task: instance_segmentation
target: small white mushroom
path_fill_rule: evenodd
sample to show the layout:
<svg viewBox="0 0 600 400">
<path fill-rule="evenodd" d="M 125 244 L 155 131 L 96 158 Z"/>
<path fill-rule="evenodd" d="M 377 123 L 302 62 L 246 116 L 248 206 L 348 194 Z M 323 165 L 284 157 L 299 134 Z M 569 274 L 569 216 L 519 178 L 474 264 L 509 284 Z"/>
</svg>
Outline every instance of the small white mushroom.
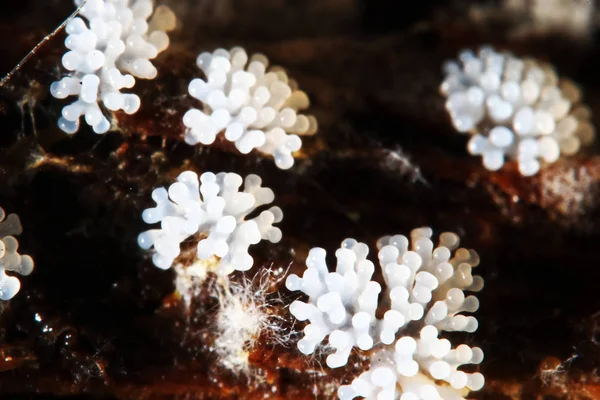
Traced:
<svg viewBox="0 0 600 400">
<path fill-rule="evenodd" d="M 593 128 L 589 123 L 589 115 L 576 118 L 577 104 L 581 97 L 579 89 L 569 81 L 563 80 L 559 82 L 551 66 L 532 60 L 524 61 L 507 52 L 498 53 L 489 47 L 482 47 L 477 55 L 470 51 L 463 51 L 459 56 L 459 62 L 446 63 L 444 67 L 445 78 L 440 88 L 442 94 L 447 97 L 446 108 L 451 117 L 453 126 L 459 132 L 473 135 L 467 146 L 469 154 L 481 156 L 485 168 L 494 171 L 501 169 L 506 160 L 515 160 L 522 175 L 527 176 L 535 175 L 543 166 L 557 161 L 562 156 L 574 155 L 582 146 L 591 144 L 595 135 Z"/>
<path fill-rule="evenodd" d="M 463 314 L 476 312 L 480 304 L 475 296 L 465 296 L 465 291 L 477 292 L 483 288 L 483 278 L 472 275 L 472 269 L 478 265 L 479 259 L 474 251 L 459 248 L 459 237 L 452 232 L 441 233 L 437 247 L 431 239 L 433 232 L 429 227 L 412 230 L 410 239 L 401 235 L 382 237 L 378 242 L 378 257 L 386 287 L 383 297 L 388 299 L 389 308 L 380 320 L 376 315 L 381 287 L 379 283 L 371 280 L 376 267 L 367 258 L 369 246 L 347 238 L 336 252 L 337 264 L 334 272 L 329 272 L 325 259 L 326 251 L 320 248 L 312 248 L 306 261 L 307 268 L 301 277 L 293 274 L 287 277 L 286 286 L 290 291 L 301 291 L 308 295 L 308 301 L 295 300 L 290 306 L 290 312 L 299 320 L 309 322 L 304 329 L 304 336 L 298 343 L 298 349 L 305 354 L 312 354 L 328 337 L 328 347 L 335 351 L 325 359 L 330 369 L 345 366 L 354 347 L 364 351 L 373 348 L 370 369 L 359 376 L 351 384 L 339 387 L 338 396 L 344 400 L 360 396 L 370 399 L 406 398 L 411 399 L 463 399 L 465 390 L 479 390 L 483 385 L 483 376 L 478 373 L 466 373 L 457 369 L 464 364 L 479 364 L 483 358 L 483 351 L 461 344 L 453 350 L 449 340 L 437 336 L 444 331 L 475 332 L 479 326 L 475 317 Z M 408 336 L 405 331 L 414 332 L 416 328 L 419 337 Z M 440 385 L 437 381 L 445 381 L 448 385 Z"/>
<path fill-rule="evenodd" d="M 100 102 L 110 111 L 122 110 L 128 114 L 134 114 L 140 107 L 141 103 L 137 94 L 121 93 L 121 89 L 134 87 L 136 77 L 143 79 L 154 79 L 158 72 L 149 60 L 153 59 L 168 47 L 169 39 L 165 32 L 174 28 L 174 15 L 171 10 L 164 6 L 157 8 L 151 23 L 146 22 L 153 12 L 153 2 L 149 0 L 128 0 L 115 2 L 108 0 L 88 0 L 81 9 L 78 17 L 71 20 L 66 27 L 67 37 L 64 45 L 70 50 L 62 57 L 62 64 L 71 74 L 51 84 L 50 93 L 56 98 L 62 99 L 72 96 L 79 96 L 76 101 L 64 107 L 58 122 L 59 128 L 70 135 L 79 130 L 81 116 L 84 116 L 85 122 L 92 127 L 95 133 L 102 134 L 109 130 L 110 122 L 99 106 Z M 75 0 L 75 5 L 80 6 L 84 0 Z"/>
</svg>

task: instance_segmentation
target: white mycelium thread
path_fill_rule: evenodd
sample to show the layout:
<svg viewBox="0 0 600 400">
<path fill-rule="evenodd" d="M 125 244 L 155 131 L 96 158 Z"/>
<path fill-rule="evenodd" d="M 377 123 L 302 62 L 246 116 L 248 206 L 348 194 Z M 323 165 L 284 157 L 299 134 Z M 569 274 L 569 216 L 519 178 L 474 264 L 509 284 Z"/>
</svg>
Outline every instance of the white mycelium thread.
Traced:
<svg viewBox="0 0 600 400">
<path fill-rule="evenodd" d="M 33 270 L 34 264 L 33 260 L 30 256 L 19 254 L 17 250 L 19 245 L 17 239 L 13 236 L 22 232 L 20 220 L 16 214 L 11 214 L 7 216 L 0 206 L 0 300 L 9 300 L 17 294 L 20 289 L 20 282 L 17 277 L 5 274 L 7 271 L 14 272 L 24 276 L 29 275 Z"/>
<path fill-rule="evenodd" d="M 469 374 L 456 369 L 463 364 L 479 364 L 483 358 L 483 351 L 461 344 L 453 350 L 449 340 L 437 338 L 441 331 L 459 331 L 474 332 L 478 327 L 476 318 L 461 314 L 475 312 L 480 304 L 474 295 L 465 297 L 464 291 L 480 291 L 483 286 L 483 278 L 472 275 L 472 268 L 478 265 L 479 259 L 476 252 L 462 248 L 458 249 L 459 239 L 456 234 L 447 232 L 440 235 L 438 247 L 434 247 L 431 228 L 420 228 L 411 231 L 411 240 L 401 235 L 381 238 L 378 243 L 380 264 L 387 288 L 383 300 L 387 310 L 381 320 L 375 317 L 381 285 L 371 280 L 375 265 L 366 259 L 369 247 L 352 239 L 346 239 L 336 254 L 338 262 L 336 272 L 329 272 L 325 260 L 325 250 L 318 248 L 312 249 L 307 260 L 307 268 L 302 277 L 290 274 L 285 285 L 291 290 L 301 290 L 309 296 L 309 302 L 296 301 L 291 304 L 290 311 L 297 319 L 311 321 L 304 329 L 305 336 L 297 343 L 301 353 L 310 354 L 329 336 L 329 346 L 336 350 L 327 359 L 328 367 L 335 368 L 345 365 L 353 346 L 363 350 L 374 348 L 371 367 L 349 385 L 340 387 L 338 394 L 342 400 L 361 396 L 371 399 L 395 399 L 400 394 L 406 400 L 461 399 L 464 391 L 480 389 L 485 381 L 480 373 Z M 419 337 L 403 336 L 404 328 L 419 329 Z M 436 381 L 446 381 L 448 385 L 440 385 Z"/>
<path fill-rule="evenodd" d="M 222 365 L 235 372 L 248 371 L 250 366 L 249 361 L 250 352 L 258 342 L 261 335 L 268 341 L 273 341 L 282 345 L 289 343 L 290 332 L 285 328 L 284 319 L 275 312 L 276 306 L 283 303 L 278 297 L 269 296 L 273 290 L 273 280 L 278 275 L 283 275 L 283 269 L 271 270 L 266 268 L 258 271 L 252 280 L 245 279 L 240 282 L 228 282 L 227 287 L 219 286 L 217 290 L 219 301 L 219 309 L 216 319 L 215 331 L 217 335 L 214 345 L 214 349 L 219 357 L 219 361 Z"/>
<path fill-rule="evenodd" d="M 58 125 L 65 132 L 71 134 L 79 130 L 79 117 L 84 116 L 86 123 L 93 127 L 94 132 L 101 134 L 107 132 L 111 124 L 100 107 L 99 102 L 107 109 L 111 111 L 123 110 L 127 114 L 134 114 L 140 107 L 140 100 L 138 95 L 119 92 L 124 88 L 132 88 L 135 83 L 135 77 L 143 79 L 152 79 L 156 77 L 157 71 L 150 61 L 169 46 L 169 39 L 166 32 L 175 28 L 175 16 L 167 6 L 161 6 L 154 10 L 152 0 L 88 0 L 79 13 L 88 21 L 78 17 L 69 22 L 66 27 L 67 37 L 64 45 L 70 50 L 62 57 L 62 65 L 72 73 L 59 81 L 52 83 L 50 90 L 52 96 L 62 99 L 72 96 L 79 96 L 75 102 L 64 107 Z M 78 7 L 84 0 L 75 0 Z"/>
<path fill-rule="evenodd" d="M 442 95 L 447 96 L 446 107 L 450 114 L 454 126 L 459 132 L 473 134 L 467 147 L 470 154 L 482 156 L 485 168 L 492 171 L 500 169 L 507 158 L 517 160 L 520 173 L 525 176 L 535 175 L 543 163 L 553 163 L 562 155 L 573 155 L 583 146 L 588 145 L 593 141 L 595 134 L 593 126 L 589 123 L 590 115 L 589 109 L 579 104 L 581 97 L 580 90 L 570 81 L 558 79 L 557 75 L 550 65 L 532 59 L 520 59 L 509 53 L 499 53 L 488 47 L 482 47 L 477 55 L 467 49 L 459 54 L 459 62 L 447 62 L 444 67 L 445 79 L 441 86 Z"/>
<path fill-rule="evenodd" d="M 201 143 L 207 145 L 213 143 L 219 133 L 223 132 L 226 139 L 234 144 L 241 153 L 246 154 L 255 149 L 273 156 L 277 166 L 282 169 L 289 169 L 294 163 L 293 153 L 301 148 L 302 142 L 299 135 L 313 135 L 317 130 L 316 118 L 297 113 L 310 105 L 306 93 L 298 90 L 296 82 L 288 78 L 284 70 L 273 67 L 268 70 L 268 58 L 257 53 L 249 60 L 244 48 L 234 48 L 229 51 L 220 48 L 211 53 L 201 53 L 197 59 L 197 65 L 203 70 L 206 79 L 193 79 L 189 85 L 189 93 L 204 104 L 202 109 L 191 109 L 184 116 L 183 122 L 186 127 L 185 140 L 190 145 Z"/>
<path fill-rule="evenodd" d="M 243 179 L 235 173 L 203 173 L 199 181 L 196 172 L 186 171 L 178 175 L 177 182 L 172 184 L 169 189 L 157 188 L 152 193 L 152 198 L 156 203 L 156 207 L 144 210 L 142 217 L 147 224 L 161 223 L 161 228 L 148 230 L 138 235 L 138 243 L 141 248 L 148 249 L 154 246 L 153 262 L 159 268 L 168 269 L 180 253 L 180 243 L 192 235 L 198 236 L 197 257 L 201 260 L 208 260 L 215 256 L 219 258 L 218 274 L 227 275 L 235 270 L 246 271 L 252 267 L 254 261 L 248 252 L 249 246 L 258 243 L 261 239 L 276 243 L 281 239 L 281 231 L 271 224 L 282 221 L 283 214 L 280 208 L 274 206 L 253 218 L 245 219 L 251 213 L 261 206 L 271 203 L 275 198 L 272 190 L 261 186 L 261 179 L 256 175 L 248 175 L 244 181 L 244 191 L 239 191 Z"/>
</svg>

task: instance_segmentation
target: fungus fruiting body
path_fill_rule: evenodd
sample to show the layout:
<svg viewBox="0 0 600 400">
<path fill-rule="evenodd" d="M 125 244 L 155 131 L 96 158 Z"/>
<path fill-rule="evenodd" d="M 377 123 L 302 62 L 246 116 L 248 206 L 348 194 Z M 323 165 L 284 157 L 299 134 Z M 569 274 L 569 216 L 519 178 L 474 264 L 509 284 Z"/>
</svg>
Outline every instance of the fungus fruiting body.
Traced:
<svg viewBox="0 0 600 400">
<path fill-rule="evenodd" d="M 19 217 L 15 214 L 9 214 L 7 217 L 4 211 L 0 206 L 0 300 L 9 300 L 15 296 L 20 289 L 20 282 L 18 278 L 5 272 L 13 272 L 25 276 L 29 275 L 33 270 L 34 265 L 33 260 L 30 256 L 19 254 L 18 249 L 19 244 L 17 239 L 13 236 L 22 233 L 22 228 Z"/>
<path fill-rule="evenodd" d="M 140 99 L 136 94 L 121 93 L 121 89 L 131 89 L 135 83 L 135 78 L 154 79 L 158 72 L 150 61 L 169 46 L 169 38 L 165 32 L 173 29 L 175 25 L 175 17 L 171 10 L 164 6 L 159 6 L 155 11 L 152 0 L 88 0 L 80 10 L 80 15 L 84 18 L 76 17 L 67 24 L 65 45 L 69 50 L 62 58 L 62 64 L 71 74 L 52 84 L 50 90 L 52 96 L 62 99 L 72 96 L 79 97 L 76 101 L 64 107 L 58 125 L 65 133 L 73 134 L 79 129 L 80 117 L 84 116 L 85 121 L 97 133 L 106 133 L 110 127 L 110 122 L 102 108 L 112 111 L 122 110 L 129 115 L 134 113 L 140 108 Z M 82 4 L 84 0 L 75 0 L 76 5 Z"/>
<path fill-rule="evenodd" d="M 261 186 L 261 179 L 256 175 L 248 175 L 244 181 L 244 191 L 239 190 L 242 184 L 242 177 L 234 173 L 215 173 L 207 172 L 201 175 L 200 180 L 195 172 L 185 171 L 178 176 L 177 181 L 168 188 L 156 188 L 151 195 L 157 206 L 143 211 L 142 218 L 148 224 L 162 223 L 160 229 L 151 229 L 138 235 L 138 245 L 145 250 L 154 247 L 153 264 L 162 269 L 168 269 L 179 255 L 181 242 L 192 236 L 198 240 L 196 255 L 198 259 L 215 265 L 215 272 L 221 275 L 227 275 L 235 270 L 246 271 L 252 267 L 254 261 L 248 252 L 249 246 L 265 240 L 275 243 L 281 239 L 281 231 L 272 224 L 280 222 L 283 216 L 281 209 L 273 207 L 263 211 L 255 217 L 247 219 L 247 216 L 259 207 L 271 203 L 275 198 L 272 190 Z"/>
<path fill-rule="evenodd" d="M 517 161 L 520 173 L 525 176 L 535 175 L 543 165 L 557 161 L 561 155 L 569 156 L 578 152 L 580 148 L 591 143 L 595 135 L 593 126 L 589 123 L 590 115 L 589 109 L 579 104 L 581 97 L 580 91 L 572 82 L 559 78 L 551 66 L 540 61 L 529 59 L 520 59 L 509 53 L 499 53 L 488 47 L 482 47 L 477 55 L 467 49 L 459 54 L 459 62 L 447 62 L 444 67 L 445 79 L 441 86 L 442 95 L 447 96 L 446 105 L 456 131 L 472 134 L 468 144 L 468 152 L 482 157 L 484 168 L 493 171 L 500 170 L 507 158 Z"/>
<path fill-rule="evenodd" d="M 484 379 L 480 373 L 466 373 L 457 369 L 464 364 L 479 364 L 483 358 L 483 351 L 463 344 L 453 348 L 449 340 L 437 337 L 444 331 L 458 331 L 473 332 L 479 327 L 476 319 L 462 313 L 474 313 L 480 304 L 475 296 L 465 296 L 464 291 L 477 292 L 483 288 L 482 277 L 472 275 L 472 268 L 478 265 L 479 259 L 476 252 L 462 248 L 458 249 L 459 239 L 456 234 L 447 232 L 440 235 L 438 247 L 434 247 L 431 228 L 421 228 L 411 231 L 411 240 L 401 235 L 380 238 L 378 256 L 386 286 L 383 303 L 387 309 L 381 318 L 377 318 L 381 285 L 371 279 L 376 267 L 367 259 L 368 245 L 347 238 L 336 252 L 337 263 L 335 272 L 329 272 L 325 260 L 325 250 L 316 247 L 311 250 L 306 262 L 307 268 L 302 277 L 290 275 L 285 283 L 289 290 L 302 290 L 308 297 L 308 302 L 294 301 L 290 306 L 290 311 L 298 320 L 311 322 L 304 328 L 304 336 L 297 344 L 303 354 L 312 354 L 328 336 L 328 347 L 335 351 L 327 357 L 327 365 L 333 369 L 346 365 L 352 349 L 371 350 L 371 367 L 349 385 L 341 386 L 338 392 L 340 399 L 350 399 L 360 396 L 370 399 L 394 399 L 401 393 L 403 399 L 461 399 L 464 391 L 481 389 Z M 406 334 L 406 330 L 419 333 L 416 338 Z"/>
<path fill-rule="evenodd" d="M 185 139 L 188 144 L 212 144 L 220 132 L 224 132 L 225 139 L 233 143 L 241 153 L 246 154 L 256 149 L 273 157 L 278 168 L 289 169 L 294 163 L 293 153 L 299 150 L 302 144 L 300 135 L 310 135 L 316 132 L 316 118 L 298 113 L 309 106 L 308 96 L 298 89 L 296 82 L 288 78 L 284 70 L 269 66 L 268 60 L 264 55 L 256 54 L 249 59 L 244 49 L 234 48 L 229 51 L 224 49 L 217 49 L 212 53 L 204 52 L 197 57 L 197 65 L 204 73 L 205 79 L 196 78 L 189 83 L 189 94 L 202 102 L 202 109 L 193 108 L 184 115 L 183 121 L 186 128 Z"/>
</svg>

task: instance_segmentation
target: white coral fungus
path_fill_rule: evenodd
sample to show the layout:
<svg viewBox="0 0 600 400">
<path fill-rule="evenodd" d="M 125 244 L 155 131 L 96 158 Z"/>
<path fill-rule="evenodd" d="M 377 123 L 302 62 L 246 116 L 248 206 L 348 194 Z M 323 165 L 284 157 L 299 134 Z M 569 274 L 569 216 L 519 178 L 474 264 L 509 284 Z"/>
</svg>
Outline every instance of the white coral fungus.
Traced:
<svg viewBox="0 0 600 400">
<path fill-rule="evenodd" d="M 248 65 L 248 55 L 243 48 L 234 48 L 229 51 L 219 48 L 212 53 L 204 52 L 197 57 L 197 64 L 205 74 L 206 79 L 193 79 L 189 85 L 189 94 L 203 102 L 203 109 L 191 109 L 184 116 L 183 122 L 186 127 L 185 139 L 188 144 L 212 144 L 220 132 L 224 131 L 225 139 L 233 143 L 241 153 L 246 154 L 255 149 L 273 156 L 277 166 L 282 169 L 289 169 L 294 163 L 293 153 L 301 148 L 302 142 L 299 135 L 311 135 L 317 131 L 316 118 L 297 113 L 309 106 L 309 99 L 305 93 L 297 89 L 297 83 L 289 78 L 283 69 L 273 67 L 268 70 L 268 60 L 265 56 L 258 54 L 253 55 Z"/>
<path fill-rule="evenodd" d="M 168 188 L 156 188 L 151 195 L 157 206 L 143 211 L 142 218 L 148 224 L 161 223 L 161 228 L 148 230 L 138 235 L 138 243 L 141 248 L 148 249 L 154 246 L 153 262 L 159 268 L 168 269 L 179 255 L 181 242 L 194 235 L 199 241 L 197 247 L 197 257 L 201 260 L 208 260 L 215 256 L 219 258 L 217 272 L 225 276 L 235 270 L 246 271 L 252 267 L 253 259 L 248 252 L 249 246 L 258 243 L 261 239 L 276 243 L 281 239 L 281 230 L 271 224 L 282 221 L 283 214 L 280 208 L 274 206 L 251 219 L 245 218 L 259 207 L 271 203 L 275 198 L 272 190 L 261 186 L 261 180 L 259 176 L 251 174 L 246 177 L 243 192 L 239 191 L 243 179 L 235 173 L 203 173 L 199 181 L 196 172 L 186 171 L 178 176 L 177 181 Z"/>
<path fill-rule="evenodd" d="M 79 96 L 76 101 L 64 107 L 58 125 L 65 132 L 71 134 L 79 130 L 79 119 L 83 115 L 87 124 L 92 126 L 95 133 L 106 133 L 111 126 L 99 104 L 99 100 L 110 111 L 122 110 L 129 115 L 134 113 L 140 108 L 140 99 L 136 94 L 120 93 L 121 89 L 134 87 L 135 78 L 154 79 L 158 72 L 150 61 L 169 46 L 169 38 L 165 32 L 175 28 L 175 17 L 171 10 L 163 5 L 154 10 L 152 0 L 88 0 L 79 12 L 88 22 L 79 17 L 74 18 L 66 26 L 67 37 L 64 45 L 70 50 L 62 57 L 62 65 L 72 73 L 51 85 L 50 92 L 54 97 L 63 99 L 69 96 Z M 75 0 L 75 4 L 79 6 L 84 0 Z"/>
<path fill-rule="evenodd" d="M 325 260 L 325 250 L 316 247 L 311 250 L 307 259 L 307 268 L 302 277 L 290 274 L 285 285 L 291 290 L 301 290 L 309 296 L 309 302 L 293 301 L 289 311 L 298 319 L 311 321 L 304 329 L 304 337 L 297 343 L 301 353 L 312 354 L 328 335 L 328 345 L 336 351 L 327 357 L 327 365 L 332 368 L 345 366 L 353 346 L 365 351 L 374 348 L 370 368 L 349 385 L 340 387 L 338 394 L 341 399 L 350 399 L 360 396 L 370 399 L 395 399 L 400 392 L 403 399 L 462 399 L 461 390 L 479 390 L 483 385 L 483 376 L 478 373 L 469 374 L 456 369 L 463 364 L 479 364 L 483 358 L 482 349 L 461 345 L 453 349 L 449 340 L 437 338 L 441 331 L 459 331 L 474 332 L 478 326 L 476 318 L 461 314 L 475 312 L 480 304 L 475 296 L 465 297 L 464 290 L 477 292 L 483 288 L 483 278 L 471 274 L 471 269 L 479 264 L 479 258 L 474 251 L 461 248 L 452 253 L 459 246 L 459 238 L 455 233 L 443 232 L 435 249 L 431 239 L 432 231 L 429 227 L 412 230 L 410 250 L 408 238 L 401 235 L 381 238 L 378 243 L 380 264 L 386 285 L 384 304 L 389 308 L 380 320 L 376 316 L 381 285 L 371 279 L 375 269 L 373 263 L 366 259 L 369 246 L 347 238 L 336 252 L 337 264 L 335 272 L 329 272 Z M 417 328 L 420 336 L 416 338 L 403 334 L 404 329 L 415 332 Z M 450 385 L 440 384 L 443 380 Z"/>
<path fill-rule="evenodd" d="M 556 73 L 550 65 L 531 59 L 520 59 L 509 53 L 499 53 L 488 47 L 482 47 L 477 55 L 467 49 L 459 54 L 459 62 L 451 62 L 444 64 L 445 79 L 441 86 L 442 95 L 447 96 L 446 108 L 450 113 L 454 127 L 460 132 L 473 134 L 467 146 L 470 154 L 482 156 L 485 168 L 492 171 L 500 169 L 507 158 L 517 161 L 520 173 L 525 176 L 535 175 L 543 163 L 549 164 L 558 160 L 561 155 L 574 155 L 582 146 L 589 145 L 593 140 L 595 135 L 593 126 L 589 123 L 590 115 L 589 109 L 579 104 L 581 94 L 578 88 L 570 81 L 558 78 Z"/>
<path fill-rule="evenodd" d="M 20 282 L 17 277 L 5 274 L 7 271 L 14 272 L 24 276 L 28 275 L 33 271 L 34 265 L 33 259 L 27 255 L 22 255 L 17 252 L 19 244 L 17 240 L 13 235 L 22 233 L 22 227 L 19 219 L 16 214 L 11 214 L 7 216 L 0 206 L 0 300 L 9 300 L 17 294 L 20 289 Z"/>
</svg>

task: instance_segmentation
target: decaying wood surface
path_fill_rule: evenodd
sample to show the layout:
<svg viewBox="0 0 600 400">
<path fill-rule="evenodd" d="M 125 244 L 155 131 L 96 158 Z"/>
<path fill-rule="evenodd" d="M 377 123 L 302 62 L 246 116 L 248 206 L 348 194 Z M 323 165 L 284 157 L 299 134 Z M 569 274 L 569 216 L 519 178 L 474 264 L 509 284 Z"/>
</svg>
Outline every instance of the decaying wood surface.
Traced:
<svg viewBox="0 0 600 400">
<path fill-rule="evenodd" d="M 347 383 L 360 372 L 361 355 L 354 355 L 355 364 L 333 372 L 321 366 L 323 359 L 303 357 L 295 348 L 296 333 L 287 347 L 263 337 L 250 356 L 250 372 L 237 376 L 223 368 L 211 350 L 218 299 L 212 296 L 210 280 L 187 313 L 173 291 L 173 271 L 159 271 L 136 245 L 136 235 L 144 229 L 140 211 L 151 205 L 150 192 L 155 186 L 168 184 L 184 169 L 256 173 L 276 192 L 276 204 L 284 210 L 283 239 L 278 245 L 258 245 L 252 252 L 258 262 L 250 274 L 272 266 L 301 272 L 308 249 L 317 245 L 333 251 L 346 236 L 372 244 L 382 234 L 405 233 L 421 224 L 460 233 L 464 245 L 478 250 L 483 261 L 479 269 L 487 287 L 480 293 L 479 330 L 465 340 L 484 349 L 486 358 L 480 369 L 486 377 L 485 389 L 471 397 L 483 399 L 600 399 L 600 238 L 599 209 L 600 158 L 597 145 L 586 154 L 558 163 L 533 178 L 522 178 L 513 165 L 492 174 L 465 151 L 466 138 L 453 132 L 438 92 L 442 62 L 463 48 L 488 43 L 547 60 L 584 88 L 584 101 L 591 106 L 595 125 L 600 128 L 600 42 L 570 39 L 563 34 L 511 35 L 512 20 L 499 14 L 493 22 L 473 19 L 465 3 L 450 7 L 444 2 L 427 2 L 398 16 L 391 2 L 363 0 L 258 1 L 254 0 L 170 1 L 181 20 L 170 48 L 156 60 L 159 76 L 156 81 L 138 81 L 134 89 L 142 98 L 142 109 L 135 115 L 116 114 L 118 129 L 100 137 L 86 128 L 69 138 L 56 128 L 62 102 L 49 97 L 48 85 L 59 77 L 64 33 L 49 41 L 0 92 L 0 205 L 21 217 L 25 232 L 20 236 L 21 248 L 36 259 L 36 269 L 0 316 L 0 397 L 9 399 L 146 399 L 271 398 L 308 399 L 332 397 L 340 382 Z M 183 142 L 182 114 L 196 102 L 186 94 L 188 82 L 199 75 L 193 60 L 200 51 L 235 45 L 266 54 L 274 64 L 283 65 L 312 99 L 311 111 L 320 120 L 319 134 L 307 140 L 293 170 L 281 171 L 260 154 L 240 155 L 223 140 L 210 147 L 190 147 Z M 0 12 L 0 73 L 6 71 L 74 9 L 70 0 L 22 1 Z M 288 303 L 295 297 L 280 284 L 273 294 Z M 289 332 L 300 332 L 302 326 L 286 319 Z M 285 306 L 273 311 L 287 317 Z"/>
</svg>

